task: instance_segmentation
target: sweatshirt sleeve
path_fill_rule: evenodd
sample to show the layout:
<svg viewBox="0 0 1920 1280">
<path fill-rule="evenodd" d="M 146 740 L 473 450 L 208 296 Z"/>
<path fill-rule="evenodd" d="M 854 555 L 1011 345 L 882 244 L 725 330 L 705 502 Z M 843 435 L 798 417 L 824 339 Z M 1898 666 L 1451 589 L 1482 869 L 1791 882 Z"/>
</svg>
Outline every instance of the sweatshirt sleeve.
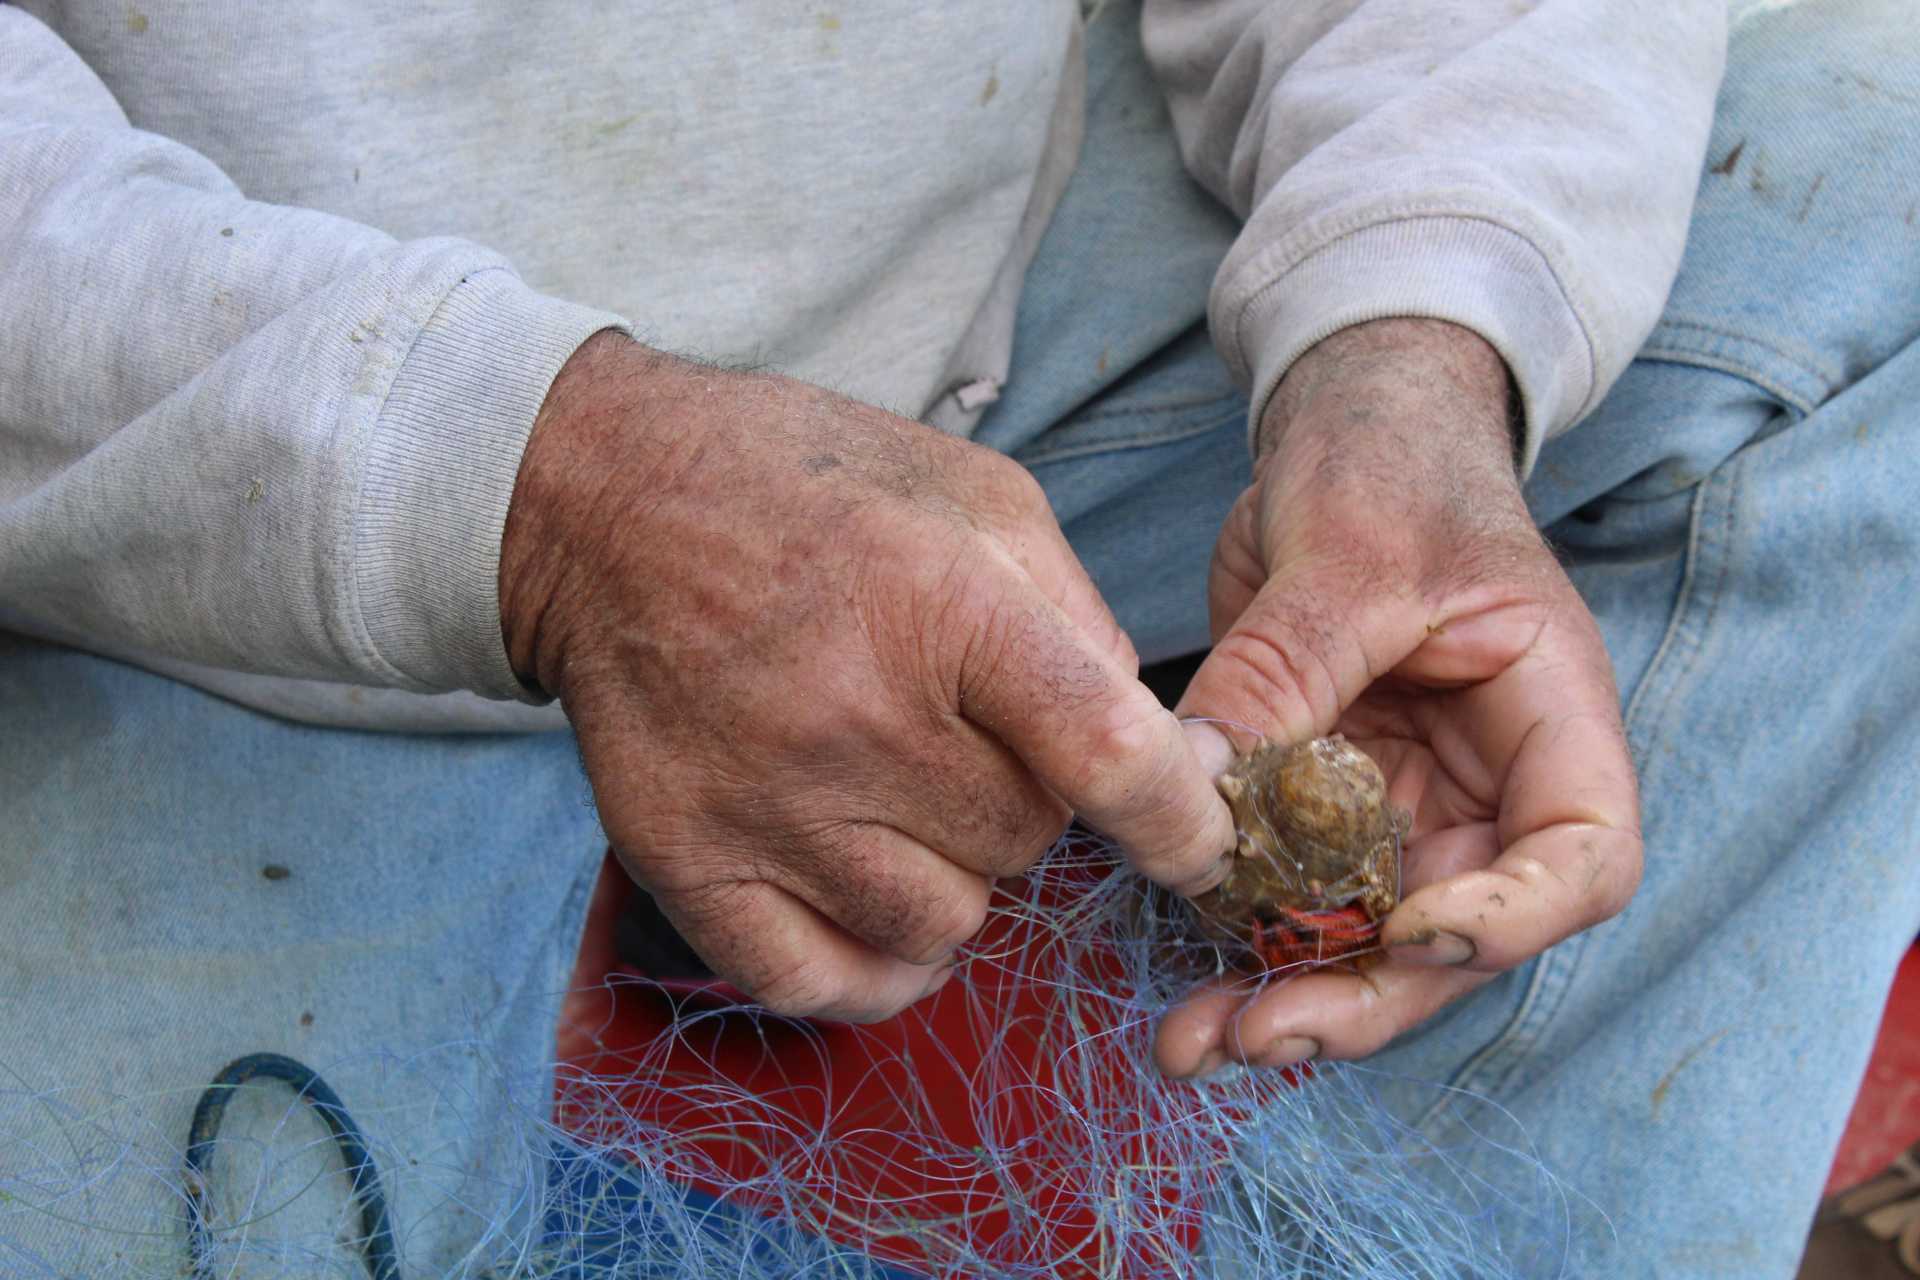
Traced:
<svg viewBox="0 0 1920 1280">
<path fill-rule="evenodd" d="M 508 503 L 532 420 L 560 366 L 588 335 L 622 321 L 530 290 L 498 255 L 456 238 L 404 241 L 324 213 L 249 201 L 215 165 L 190 149 L 134 128 L 93 72 L 42 23 L 0 5 L 0 625 L 111 652 L 144 653 L 185 665 L 424 692 L 468 689 L 498 699 L 524 696 L 503 652 L 497 593 L 498 552 Z"/>
<path fill-rule="evenodd" d="M 1343 327 L 1391 315 L 1441 318 L 1475 330 L 1500 352 L 1514 375 L 1525 409 L 1524 467 L 1530 470 L 1543 440 L 1570 427 L 1596 404 L 1652 330 L 1678 268 L 1725 57 L 1724 0 L 1334 0 L 1297 4 L 1252 0 L 1146 0 L 1143 32 L 1149 59 L 1168 94 L 1183 153 L 1193 175 L 1247 221 L 1211 289 L 1209 323 L 1226 362 L 1251 389 L 1254 424 L 1291 362 L 1316 342 Z"/>
</svg>

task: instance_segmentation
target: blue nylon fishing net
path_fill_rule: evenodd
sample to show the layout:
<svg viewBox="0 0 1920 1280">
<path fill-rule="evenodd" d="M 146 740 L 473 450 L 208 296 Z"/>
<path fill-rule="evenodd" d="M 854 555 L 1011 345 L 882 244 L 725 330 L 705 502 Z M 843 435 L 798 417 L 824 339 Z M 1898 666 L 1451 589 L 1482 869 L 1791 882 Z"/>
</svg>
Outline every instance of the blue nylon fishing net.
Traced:
<svg viewBox="0 0 1920 1280">
<path fill-rule="evenodd" d="M 1371 1277 L 1549 1277 L 1560 1273 L 1570 1232 L 1608 1226 L 1509 1132 L 1480 1131 L 1445 1147 L 1398 1117 L 1366 1064 L 1326 1064 L 1302 1074 L 1232 1069 L 1202 1083 L 1163 1080 L 1149 1057 L 1156 1017 L 1220 957 L 1194 940 L 1177 903 L 1142 883 L 1100 840 L 1070 836 L 1018 887 L 998 894 L 991 923 L 939 1004 L 872 1028 L 815 1027 L 636 979 L 619 979 L 597 1008 L 649 1001 L 660 1012 L 647 1035 L 609 1048 L 608 1026 L 584 1029 L 600 1051 L 432 1100 L 476 1139 L 440 1150 L 395 1136 L 419 1131 L 387 1104 L 394 1080 L 434 1081 L 451 1061 L 485 1052 L 482 1039 L 315 1066 L 269 1055 L 241 1055 L 219 1081 L 193 1084 L 199 1105 L 188 1132 L 155 1132 L 137 1104 L 69 1106 L 57 1093 L 0 1090 L 0 1274 L 67 1275 L 55 1258 L 7 1252 L 8 1224 L 53 1214 L 79 1233 L 108 1232 L 113 1248 L 89 1253 L 88 1276 L 141 1277 L 616 1277 Z M 89 1215 L 127 1185 L 167 1187 L 170 1213 L 138 1230 Z M 7 1144 L 30 1114 L 60 1138 Z"/>
</svg>

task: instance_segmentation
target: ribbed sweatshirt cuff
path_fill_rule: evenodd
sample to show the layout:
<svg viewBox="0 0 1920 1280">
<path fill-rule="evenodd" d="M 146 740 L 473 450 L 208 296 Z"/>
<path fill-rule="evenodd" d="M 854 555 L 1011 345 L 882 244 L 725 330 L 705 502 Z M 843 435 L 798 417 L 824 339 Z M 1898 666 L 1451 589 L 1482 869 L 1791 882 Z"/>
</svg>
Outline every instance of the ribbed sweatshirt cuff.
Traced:
<svg viewBox="0 0 1920 1280">
<path fill-rule="evenodd" d="M 615 315 L 547 297 L 527 287 L 505 268 L 473 272 L 449 292 L 408 351 L 379 415 L 365 462 L 355 523 L 353 568 L 361 618 L 377 653 L 406 685 L 429 690 L 469 689 L 488 697 L 532 700 L 509 664 L 502 637 L 498 581 L 501 540 L 518 469 L 536 415 L 556 375 L 573 352 L 594 332 L 626 325 Z"/>
<path fill-rule="evenodd" d="M 1225 328 L 1252 384 L 1250 431 L 1255 433 L 1270 398 L 1290 365 L 1315 343 L 1341 329 L 1370 320 L 1399 316 L 1446 320 L 1475 331 L 1499 352 L 1515 378 L 1526 414 L 1521 473 L 1530 472 L 1544 439 L 1569 425 L 1586 410 L 1596 379 L 1593 353 L 1585 331 L 1545 257 L 1525 237 L 1487 219 L 1450 215 L 1423 215 L 1370 225 L 1332 240 L 1273 279 L 1254 288 L 1244 304 L 1216 318 L 1216 331 Z M 1215 296 L 1235 293 L 1230 283 Z"/>
</svg>

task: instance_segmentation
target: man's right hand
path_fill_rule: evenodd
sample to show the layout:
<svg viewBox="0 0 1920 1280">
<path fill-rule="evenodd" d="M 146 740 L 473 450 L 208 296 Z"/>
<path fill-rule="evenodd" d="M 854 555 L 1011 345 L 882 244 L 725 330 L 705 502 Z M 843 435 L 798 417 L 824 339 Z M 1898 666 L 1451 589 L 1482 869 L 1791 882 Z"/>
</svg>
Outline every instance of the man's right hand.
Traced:
<svg viewBox="0 0 1920 1280">
<path fill-rule="evenodd" d="M 624 864 L 716 972 L 780 1012 L 862 1021 L 888 1016 L 942 985 L 952 953 L 982 926 L 994 877 L 1023 873 L 1056 839 L 1073 811 L 1121 843 L 1144 874 L 1185 893 L 1201 892 L 1224 875 L 1233 823 L 1184 732 L 1136 678 L 1137 659 L 1058 529 L 1039 487 L 1021 467 L 988 450 L 789 378 L 717 370 L 666 356 L 609 331 L 583 345 L 553 384 L 522 462 L 502 546 L 503 633 L 516 671 L 562 700 L 574 725 L 605 828 Z"/>
</svg>

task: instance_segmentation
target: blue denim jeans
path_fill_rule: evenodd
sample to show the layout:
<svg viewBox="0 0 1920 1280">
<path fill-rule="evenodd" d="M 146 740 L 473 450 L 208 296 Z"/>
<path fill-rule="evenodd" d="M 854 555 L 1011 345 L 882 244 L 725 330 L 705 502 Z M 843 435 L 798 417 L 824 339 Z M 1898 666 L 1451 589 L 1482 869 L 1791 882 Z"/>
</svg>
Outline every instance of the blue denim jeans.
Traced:
<svg viewBox="0 0 1920 1280">
<path fill-rule="evenodd" d="M 1919 37 L 1899 0 L 1809 0 L 1741 21 L 1686 259 L 1660 328 L 1595 416 L 1545 449 L 1527 494 L 1601 624 L 1615 662 L 1642 781 L 1649 862 L 1631 908 L 1462 1001 L 1375 1058 L 1386 1099 L 1473 1171 L 1475 1142 L 1525 1139 L 1581 1200 L 1561 1249 L 1570 1275 L 1771 1277 L 1791 1274 L 1898 956 L 1920 922 L 1913 760 L 1920 754 L 1920 344 Z M 498 1126 L 544 1108 L 555 1019 L 603 843 L 569 737 L 380 735 L 303 727 L 253 713 L 163 678 L 72 651 L 14 640 L 0 646 L 0 1274 L 116 1275 L 179 1263 L 178 1209 L 168 1188 L 198 1088 L 240 1053 L 276 1050 L 316 1066 L 351 1104 L 391 1177 L 410 1275 L 458 1269 L 486 1218 L 509 1219 L 537 1137 Z M 1131 5 L 1112 3 L 1093 25 L 1090 135 L 1083 163 L 1027 284 L 1011 380 L 979 436 L 1033 468 L 1094 577 L 1149 661 L 1205 647 L 1205 568 L 1221 517 L 1248 477 L 1244 405 L 1200 329 L 1207 286 L 1234 226 L 1179 170 L 1163 109 L 1134 48 Z M 307 1196 L 257 1230 L 310 1233 Z M 311 1136 L 266 1116 L 296 1147 Z"/>
</svg>

